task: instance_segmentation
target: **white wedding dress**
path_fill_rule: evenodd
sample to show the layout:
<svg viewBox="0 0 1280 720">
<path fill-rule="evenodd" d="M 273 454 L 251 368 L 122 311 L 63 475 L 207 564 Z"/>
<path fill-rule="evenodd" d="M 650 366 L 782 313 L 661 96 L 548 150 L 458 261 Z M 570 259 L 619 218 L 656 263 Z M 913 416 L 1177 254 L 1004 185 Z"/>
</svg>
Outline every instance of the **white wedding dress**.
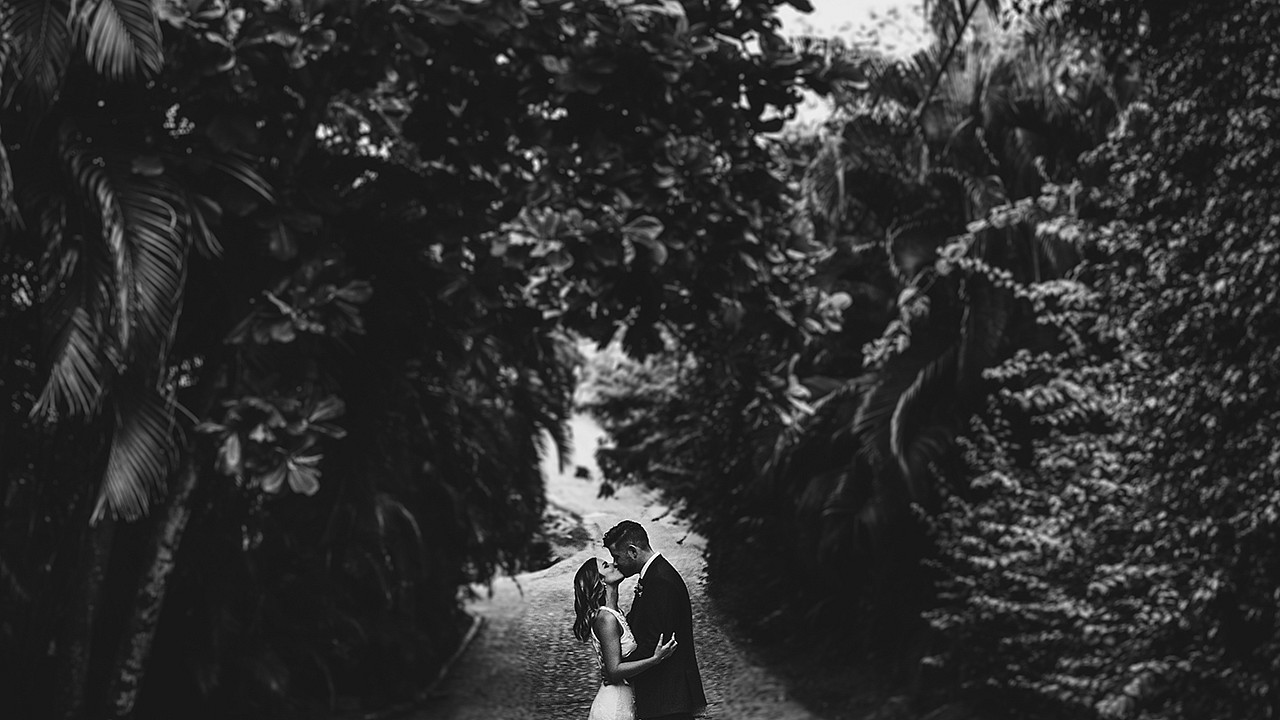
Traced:
<svg viewBox="0 0 1280 720">
<path fill-rule="evenodd" d="M 588 720 L 635 720 L 634 693 L 632 686 L 624 682 L 610 685 L 602 683 L 590 709 Z M 601 610 L 610 612 L 618 619 L 622 630 L 620 641 L 622 658 L 633 652 L 639 647 L 625 618 L 621 613 L 603 606 Z M 591 642 L 596 654 L 598 668 L 603 669 L 603 658 L 600 640 L 592 631 Z"/>
</svg>

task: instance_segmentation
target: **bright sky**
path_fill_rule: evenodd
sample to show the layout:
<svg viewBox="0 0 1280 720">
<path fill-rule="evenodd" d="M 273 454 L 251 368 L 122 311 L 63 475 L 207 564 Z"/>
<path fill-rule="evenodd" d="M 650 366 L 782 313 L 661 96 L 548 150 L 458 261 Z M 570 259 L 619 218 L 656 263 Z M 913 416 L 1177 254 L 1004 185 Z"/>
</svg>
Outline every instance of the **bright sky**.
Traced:
<svg viewBox="0 0 1280 720">
<path fill-rule="evenodd" d="M 911 54 L 923 41 L 922 0 L 810 0 L 814 7 L 813 13 L 800 13 L 788 5 L 780 6 L 778 14 L 783 24 L 783 35 L 808 34 L 840 37 L 851 43 L 875 43 L 888 53 Z"/>
<path fill-rule="evenodd" d="M 926 35 L 922 11 L 923 0 L 810 0 L 814 7 L 813 13 L 801 13 L 788 6 L 779 7 L 778 15 L 782 23 L 782 35 L 788 36 L 801 34 L 842 38 L 850 46 L 872 45 L 889 55 L 910 55 L 924 45 Z M 801 105 L 796 120 L 799 124 L 806 125 L 823 120 L 829 111 L 827 102 L 809 94 Z"/>
</svg>

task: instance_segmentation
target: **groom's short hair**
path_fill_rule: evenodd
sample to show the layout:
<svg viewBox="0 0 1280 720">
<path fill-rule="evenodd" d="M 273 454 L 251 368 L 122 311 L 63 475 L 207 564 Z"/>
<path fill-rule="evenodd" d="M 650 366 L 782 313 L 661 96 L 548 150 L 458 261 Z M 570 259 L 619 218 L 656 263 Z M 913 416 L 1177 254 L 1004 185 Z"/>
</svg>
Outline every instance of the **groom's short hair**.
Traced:
<svg viewBox="0 0 1280 720">
<path fill-rule="evenodd" d="M 623 520 L 605 533 L 603 540 L 605 547 L 612 548 L 621 545 L 634 545 L 639 548 L 646 550 L 650 549 L 648 534 L 639 523 L 631 520 Z"/>
</svg>

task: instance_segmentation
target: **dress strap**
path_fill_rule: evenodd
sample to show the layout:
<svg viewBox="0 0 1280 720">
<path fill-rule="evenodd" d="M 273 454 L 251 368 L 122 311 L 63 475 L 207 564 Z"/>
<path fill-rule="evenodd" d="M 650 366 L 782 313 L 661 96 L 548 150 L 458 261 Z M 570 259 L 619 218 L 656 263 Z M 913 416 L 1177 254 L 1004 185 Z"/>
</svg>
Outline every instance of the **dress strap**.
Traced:
<svg viewBox="0 0 1280 720">
<path fill-rule="evenodd" d="M 623 616 L 620 612 L 606 606 L 602 606 L 598 609 L 608 611 L 615 616 L 625 628 L 627 624 L 624 614 Z"/>
</svg>

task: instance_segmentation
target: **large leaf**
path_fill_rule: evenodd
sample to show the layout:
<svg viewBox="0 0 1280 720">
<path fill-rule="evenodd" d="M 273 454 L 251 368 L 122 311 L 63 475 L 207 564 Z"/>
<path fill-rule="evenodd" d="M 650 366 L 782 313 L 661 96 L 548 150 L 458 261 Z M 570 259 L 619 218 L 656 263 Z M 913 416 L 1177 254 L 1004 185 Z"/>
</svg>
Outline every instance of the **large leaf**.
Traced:
<svg viewBox="0 0 1280 720">
<path fill-rule="evenodd" d="M 64 408 L 72 414 L 86 416 L 95 414 L 103 394 L 104 367 L 99 354 L 99 335 L 84 307 L 76 307 L 65 318 L 54 339 L 54 358 L 49 373 L 49 377 L 33 408 L 33 414 L 48 417 L 58 408 Z"/>
<path fill-rule="evenodd" d="M 863 397 L 852 423 L 851 432 L 858 438 L 860 451 L 878 471 L 895 473 L 900 467 L 898 450 L 910 446 L 910 418 L 921 417 L 926 410 L 923 405 L 934 406 L 950 401 L 954 397 L 955 343 L 948 339 L 949 334 L 936 329 L 921 328 L 913 335 L 912 344 L 906 351 L 892 359 L 878 375 L 874 386 Z M 907 408 L 903 409 L 903 397 L 909 397 Z M 912 486 L 913 493 L 920 488 Z"/>
<path fill-rule="evenodd" d="M 830 561 L 853 524 L 850 520 L 857 508 L 846 498 L 850 481 L 850 470 L 846 468 L 830 470 L 813 475 L 804 482 L 796 499 L 795 513 L 799 521 L 797 528 L 797 540 L 801 547 L 817 550 L 815 561 Z"/>
<path fill-rule="evenodd" d="M 185 194 L 163 174 L 151 176 L 136 172 L 132 158 L 106 157 L 75 147 L 69 155 L 69 166 L 88 204 L 95 208 L 103 242 L 111 261 L 112 306 L 109 315 L 118 354 L 123 360 L 137 359 L 142 352 L 149 367 L 161 366 L 180 313 L 190 239 L 191 210 L 185 205 Z"/>
<path fill-rule="evenodd" d="M 40 308 L 47 329 L 49 366 L 48 379 L 33 409 L 33 415 L 52 417 L 58 412 L 87 416 L 95 414 L 102 399 L 107 381 L 107 357 L 103 349 L 104 316 L 110 311 L 111 282 L 106 253 L 93 251 L 98 247 L 85 244 L 83 236 L 67 232 L 68 208 L 56 195 L 49 198 L 39 210 L 37 231 L 45 249 L 40 262 Z"/>
<path fill-rule="evenodd" d="M 248 156 L 232 152 L 218 153 L 210 157 L 197 147 L 187 146 L 180 150 L 162 153 L 159 158 L 166 170 L 185 179 L 204 174 L 210 169 L 225 177 L 209 178 L 204 190 L 197 192 L 191 184 L 178 190 L 189 217 L 192 241 L 199 252 L 206 257 L 219 257 L 224 249 L 213 230 L 213 225 L 219 224 L 225 212 L 224 206 L 211 196 L 210 188 L 226 187 L 226 177 L 231 179 L 258 198 L 270 203 L 274 203 L 274 194 L 269 184 L 254 167 Z"/>
<path fill-rule="evenodd" d="M 162 495 L 168 475 L 176 465 L 177 451 L 174 439 L 175 425 L 171 404 L 145 383 L 123 382 L 112 387 L 112 397 L 115 408 L 115 426 L 106 468 L 92 518 L 95 523 L 109 513 L 114 517 L 132 520 L 144 515 L 148 510 L 152 501 Z"/>
<path fill-rule="evenodd" d="M 976 383 L 982 371 L 995 364 L 1006 334 L 1009 322 L 1011 299 L 1008 292 L 995 287 L 985 277 L 974 277 L 965 281 L 967 300 L 962 321 L 962 336 L 956 374 L 960 382 Z"/>
<path fill-rule="evenodd" d="M 110 260 L 112 277 L 108 283 L 113 295 L 111 308 L 100 308 L 101 313 L 109 314 L 116 333 L 117 349 L 121 351 L 129 347 L 132 326 L 126 317 L 133 304 L 134 285 L 132 281 L 131 254 L 126 251 L 126 227 L 116 190 L 103 158 L 78 146 L 71 146 L 67 153 L 68 168 L 87 206 L 94 209 Z"/>
<path fill-rule="evenodd" d="M 97 70 L 111 79 L 124 80 L 140 75 L 153 76 L 161 70 L 163 59 L 159 26 L 150 0 L 85 0 L 77 17 L 78 31 L 84 34 L 86 57 Z"/>
<path fill-rule="evenodd" d="M 270 185 L 253 166 L 247 159 L 235 154 L 226 154 L 213 159 L 212 166 L 219 171 L 238 181 L 246 188 L 268 202 L 274 202 L 274 194 Z"/>
<path fill-rule="evenodd" d="M 839 220 L 844 217 L 847 200 L 845 184 L 845 166 L 848 159 L 845 154 L 842 138 L 837 135 L 823 139 L 821 147 L 805 172 L 802 183 L 805 198 L 811 210 L 825 221 L 832 237 L 838 228 Z"/>
<path fill-rule="evenodd" d="M 930 490 L 925 484 L 928 463 L 941 458 L 954 434 L 952 425 L 955 421 L 950 405 L 956 394 L 956 385 L 960 380 L 956 375 L 957 346 L 952 345 L 918 371 L 913 381 L 899 397 L 890 422 L 889 444 L 892 454 L 913 497 L 918 500 L 929 496 Z"/>
<path fill-rule="evenodd" d="M 14 185 L 9 160 L 2 136 L 0 136 L 0 227 L 7 225 L 22 225 L 18 207 L 14 199 Z M 4 66 L 0 60 L 0 67 Z"/>
<path fill-rule="evenodd" d="M 977 9 L 984 7 L 993 18 L 1000 13 L 1000 0 L 924 0 L 924 15 L 939 37 L 948 42 L 953 42 L 963 37 L 965 31 L 973 20 Z"/>
<path fill-rule="evenodd" d="M 427 544 L 419 518 L 411 508 L 389 492 L 380 491 L 375 493 L 372 506 L 376 540 L 382 552 L 383 561 L 402 578 L 401 585 L 402 593 L 406 584 L 420 582 L 426 579 L 430 568 Z"/>
<path fill-rule="evenodd" d="M 318 454 L 311 455 L 293 455 L 284 463 L 287 470 L 287 477 L 290 488 L 296 493 L 309 496 L 315 494 L 319 488 L 319 479 L 320 475 L 319 466 L 322 456 Z"/>
<path fill-rule="evenodd" d="M 68 0 L 4 0 L 0 5 L 0 36 L 8 34 L 14 37 L 18 46 L 17 69 L 27 88 L 43 103 L 47 103 L 57 92 L 72 52 L 72 41 L 68 21 L 70 8 Z"/>
<path fill-rule="evenodd" d="M 189 210 L 178 205 L 183 199 L 164 177 L 148 178 L 135 175 L 120 179 L 120 203 L 126 234 L 122 251 L 129 257 L 125 264 L 131 275 L 123 279 L 136 289 L 131 298 L 133 304 L 127 308 L 126 321 L 137 329 L 136 347 L 128 350 L 149 354 L 143 360 L 151 367 L 162 366 L 181 311 L 190 243 Z"/>
</svg>

